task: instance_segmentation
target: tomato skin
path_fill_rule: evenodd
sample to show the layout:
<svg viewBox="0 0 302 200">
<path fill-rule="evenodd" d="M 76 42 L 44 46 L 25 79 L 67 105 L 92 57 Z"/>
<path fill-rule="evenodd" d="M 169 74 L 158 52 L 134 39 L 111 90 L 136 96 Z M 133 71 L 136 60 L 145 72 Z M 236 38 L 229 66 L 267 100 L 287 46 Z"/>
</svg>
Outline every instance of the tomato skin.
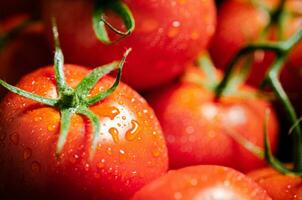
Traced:
<svg viewBox="0 0 302 200">
<path fill-rule="evenodd" d="M 230 168 L 222 167 L 220 166 L 202 165 L 200 166 L 193 166 L 184 168 L 174 171 L 170 171 L 165 175 L 145 186 L 135 194 L 132 200 L 150 200 L 161 199 L 170 200 L 174 199 L 193 200 L 201 199 L 205 200 L 220 199 L 226 199 L 267 200 L 272 199 L 259 186 L 248 177 Z"/>
<path fill-rule="evenodd" d="M 127 199 L 137 190 L 145 184 L 164 173 L 168 166 L 167 150 L 160 126 L 152 111 L 143 98 L 127 86 L 121 83 L 115 92 L 104 100 L 91 107 L 91 110 L 99 116 L 101 121 L 101 132 L 95 155 L 90 162 L 89 157 L 91 138 L 91 128 L 89 120 L 76 114 L 72 119 L 69 135 L 61 155 L 57 160 L 54 154 L 56 146 L 60 124 L 60 115 L 58 110 L 45 106 L 11 93 L 6 96 L 0 105 L 0 132 L 1 136 L 0 163 L 0 177 L 4 194 L 18 194 L 23 197 L 27 195 L 32 198 L 40 197 L 54 199 Z M 53 67 L 46 67 L 38 70 L 24 77 L 18 85 L 22 89 L 51 98 L 57 98 Z M 65 74 L 68 85 L 75 87 L 89 71 L 85 68 L 72 65 L 65 65 Z M 91 92 L 92 96 L 112 86 L 114 80 L 109 77 L 103 77 Z M 116 131 L 109 131 L 112 127 Z"/>
<path fill-rule="evenodd" d="M 4 79 L 8 82 L 15 84 L 24 74 L 28 73 L 37 68 L 52 63 L 51 52 L 50 47 L 44 35 L 44 27 L 42 23 L 38 22 L 30 25 L 23 30 L 15 37 L 8 42 L 0 52 L 0 78 Z M 1 26 L 0 35 L 10 30 L 22 22 L 29 19 L 29 15 L 19 14 L 0 21 L 0 28 Z M 0 90 L 0 98 L 2 98 L 7 91 L 1 87 Z"/>
<path fill-rule="evenodd" d="M 64 0 L 59 1 L 55 0 L 50 1 L 46 0 L 44 3 L 44 17 L 48 23 L 51 16 L 55 16 L 57 21 L 63 50 L 68 62 L 83 64 L 90 66 L 98 66 L 121 57 L 121 52 L 130 47 L 134 50 L 129 56 L 125 65 L 123 73 L 123 80 L 128 84 L 136 89 L 140 90 L 157 86 L 172 80 L 183 72 L 185 64 L 193 60 L 201 50 L 205 49 L 215 29 L 215 8 L 213 0 L 199 1 L 193 0 L 181 1 L 171 0 L 173 1 L 159 0 L 161 1 L 123 0 L 132 10 L 136 23 L 136 27 L 133 33 L 128 37 L 113 45 L 105 45 L 98 41 L 93 31 L 91 22 L 92 2 L 85 0 L 68 1 Z M 122 25 L 116 17 L 109 13 L 109 19 L 114 20 L 117 27 Z"/>
<path fill-rule="evenodd" d="M 286 199 L 290 200 L 295 199 L 302 199 L 302 189 L 301 185 L 302 181 L 301 177 L 289 176 L 288 176 L 281 174 L 274 169 L 270 168 L 263 168 L 249 173 L 248 175 L 264 189 L 265 189 L 270 196 L 275 200 L 282 200 Z"/>
<path fill-rule="evenodd" d="M 263 125 L 265 118 L 265 110 L 267 109 L 271 111 L 268 129 L 272 148 L 276 149 L 278 128 L 276 117 L 269 103 L 264 100 L 246 97 L 239 97 L 233 96 L 223 97 L 216 103 L 214 93 L 194 83 L 183 81 L 171 85 L 161 91 L 149 95 L 148 99 L 156 114 L 162 126 L 166 139 L 169 152 L 170 168 L 177 168 L 199 164 L 213 164 L 227 166 L 245 172 L 258 168 L 266 164 L 264 161 L 258 158 L 247 150 L 230 136 L 233 131 L 242 136 L 259 147 L 263 147 Z M 202 79 L 202 75 L 198 69 L 194 68 L 188 68 L 187 74 L 192 73 L 198 76 Z M 240 92 L 249 92 L 253 94 L 254 90 L 246 86 L 239 88 Z"/>
<path fill-rule="evenodd" d="M 255 8 L 249 1 L 231 0 L 224 2 L 218 12 L 218 19 L 217 30 L 210 44 L 210 52 L 217 67 L 224 69 L 236 53 L 241 48 L 249 43 L 260 42 L 260 36 L 270 19 L 266 12 L 260 9 Z M 301 71 L 302 61 L 301 51 L 302 49 L 302 41 L 298 43 L 298 44 L 289 55 L 289 60 L 284 69 L 281 76 L 281 80 L 288 92 L 293 93 L 300 93 L 299 83 L 302 79 L 302 73 L 297 73 L 297 71 Z M 252 72 L 247 82 L 255 86 L 259 85 L 263 79 L 266 71 L 273 61 L 274 57 L 271 53 L 266 53 L 259 51 L 254 54 L 254 60 Z M 301 23 L 302 17 L 288 17 L 286 23 L 284 31 L 284 39 L 288 38 L 301 28 Z M 292 11 L 301 12 L 302 2 L 298 0 L 290 0 L 286 2 L 286 11 Z M 266 39 L 273 41 L 277 40 L 276 28 L 271 28 Z M 280 0 L 266 0 L 260 2 L 266 4 L 271 8 L 275 8 Z"/>
</svg>

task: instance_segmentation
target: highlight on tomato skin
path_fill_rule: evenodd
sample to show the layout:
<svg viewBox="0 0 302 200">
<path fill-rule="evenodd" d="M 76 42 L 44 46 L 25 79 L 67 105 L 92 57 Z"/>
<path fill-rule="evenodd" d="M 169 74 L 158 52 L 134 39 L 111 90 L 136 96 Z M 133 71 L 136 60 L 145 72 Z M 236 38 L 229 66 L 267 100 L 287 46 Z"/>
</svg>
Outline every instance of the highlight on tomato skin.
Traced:
<svg viewBox="0 0 302 200">
<path fill-rule="evenodd" d="M 135 28 L 132 34 L 116 43 L 110 45 L 106 45 L 100 42 L 96 37 L 92 27 L 92 1 L 82 0 L 69 1 L 67 0 L 45 0 L 43 13 L 45 21 L 49 21 L 51 15 L 56 17 L 62 41 L 62 48 L 68 62 L 82 64 L 90 66 L 98 66 L 102 64 L 110 62 L 120 57 L 125 48 L 131 47 L 133 50 L 131 54 L 128 58 L 123 71 L 123 80 L 132 87 L 139 90 L 147 89 L 159 86 L 172 80 L 182 73 L 186 64 L 193 60 L 198 54 L 202 50 L 206 48 L 209 41 L 215 30 L 216 18 L 216 10 L 213 0 L 198 1 L 194 0 L 178 1 L 179 0 L 161 1 L 144 1 L 122 0 L 131 10 L 135 19 Z M 120 30 L 125 30 L 121 21 L 114 13 L 108 11 L 105 18 L 108 20 Z M 116 35 L 108 30 L 110 38 L 116 38 Z"/>
<path fill-rule="evenodd" d="M 193 166 L 173 171 L 169 171 L 168 173 L 145 186 L 133 196 L 132 200 L 152 200 L 159 199 L 172 200 L 176 199 L 189 200 L 203 200 L 224 199 L 267 200 L 271 199 L 264 190 L 248 177 L 241 173 L 233 169 L 220 166 L 207 165 Z"/>
<path fill-rule="evenodd" d="M 301 177 L 284 175 L 278 172 L 270 167 L 266 168 L 264 168 L 253 171 L 247 174 L 250 177 L 265 190 L 266 190 L 269 195 L 270 196 L 275 200 L 296 199 L 301 199 L 302 197 L 302 184 L 301 186 L 302 181 Z"/>
<path fill-rule="evenodd" d="M 256 90 L 246 86 L 240 86 L 237 92 L 223 96 L 220 100 L 216 101 L 214 92 L 196 83 L 192 82 L 193 79 L 204 80 L 204 75 L 201 70 L 192 66 L 187 69 L 186 74 L 191 81 L 183 80 L 169 85 L 161 90 L 147 95 L 147 100 L 153 108 L 162 126 L 168 147 L 170 168 L 175 169 L 192 165 L 203 164 L 213 164 L 231 167 L 243 172 L 247 172 L 266 165 L 265 161 L 246 149 L 230 135 L 235 134 L 240 135 L 258 147 L 263 148 L 264 135 L 263 128 L 266 110 L 270 110 L 270 116 L 268 126 L 268 130 L 270 141 L 273 151 L 277 149 L 278 133 L 278 125 L 277 118 L 272 107 L 269 102 L 256 96 Z"/>
<path fill-rule="evenodd" d="M 168 167 L 167 149 L 160 126 L 153 112 L 141 96 L 121 82 L 114 93 L 105 99 L 89 108 L 100 118 L 101 129 L 96 151 L 93 159 L 89 161 L 89 155 L 91 148 L 91 125 L 87 119 L 78 115 L 73 115 L 67 140 L 62 152 L 59 157 L 55 156 L 56 148 L 60 126 L 60 114 L 57 109 L 42 105 L 26 98 L 10 93 L 4 98 L 0 106 L 0 178 L 1 182 L 0 193 L 4 194 L 4 198 L 11 199 L 13 195 L 24 198 L 57 199 L 126 199 L 145 184 L 165 173 Z M 55 75 L 52 67 L 46 67 L 24 76 L 17 86 L 27 91 L 49 98 L 57 98 Z M 74 88 L 90 70 L 76 65 L 65 65 L 65 72 L 67 84 Z M 107 76 L 101 79 L 89 94 L 92 96 L 111 87 L 114 81 L 111 77 Z"/>
</svg>

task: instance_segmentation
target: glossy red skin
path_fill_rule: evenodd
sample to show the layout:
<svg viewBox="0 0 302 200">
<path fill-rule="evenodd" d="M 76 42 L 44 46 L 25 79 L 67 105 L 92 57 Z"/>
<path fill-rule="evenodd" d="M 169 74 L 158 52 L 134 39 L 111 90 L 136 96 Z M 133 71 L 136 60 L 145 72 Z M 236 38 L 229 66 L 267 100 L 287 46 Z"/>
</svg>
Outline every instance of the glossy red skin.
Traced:
<svg viewBox="0 0 302 200">
<path fill-rule="evenodd" d="M 92 66 L 97 66 L 119 58 L 126 48 L 131 47 L 133 50 L 127 59 L 123 73 L 123 80 L 128 84 L 136 89 L 140 90 L 155 87 L 172 80 L 183 72 L 185 64 L 195 59 L 199 52 L 207 47 L 210 37 L 214 34 L 215 26 L 215 8 L 213 0 L 198 1 L 194 0 L 161 0 L 157 1 L 143 0 L 122 0 L 129 6 L 133 13 L 136 23 L 136 27 L 134 31 L 130 36 L 115 44 L 108 46 L 98 41 L 93 31 L 91 19 L 92 5 L 91 1 L 83 0 L 68 1 L 66 0 L 54 0 L 50 1 L 46 0 L 44 3 L 44 18 L 49 22 L 50 16 L 55 16 L 57 21 L 59 30 L 62 47 L 67 61 L 73 63 L 77 63 Z M 110 13 L 108 18 L 115 22 L 116 26 L 122 26 L 118 19 Z"/>
<path fill-rule="evenodd" d="M 101 132 L 95 155 L 92 161 L 88 159 L 91 141 L 91 127 L 89 121 L 84 117 L 77 115 L 73 117 L 67 142 L 59 159 L 56 159 L 54 154 L 58 137 L 60 122 L 60 115 L 58 110 L 45 106 L 11 93 L 6 96 L 0 106 L 0 130 L 1 137 L 0 148 L 0 177 L 2 186 L 0 188 L 5 195 L 19 194 L 21 198 L 78 199 L 127 199 L 142 186 L 161 175 L 167 170 L 168 164 L 167 150 L 160 126 L 153 112 L 142 97 L 127 86 L 121 83 L 115 92 L 104 100 L 91 107 L 91 110 L 99 116 L 101 121 Z M 57 97 L 53 68 L 47 67 L 38 70 L 24 77 L 18 85 L 22 89 L 51 98 Z M 65 65 L 66 80 L 71 87 L 75 87 L 79 82 L 89 71 L 85 68 L 72 65 Z M 114 79 L 105 76 L 94 88 L 90 94 L 93 95 L 112 86 Z M 118 129 L 118 141 L 108 132 L 111 127 Z M 137 130 L 127 136 L 126 132 L 131 131 L 135 122 L 139 125 Z"/>
<path fill-rule="evenodd" d="M 223 199 L 250 200 L 269 200 L 271 199 L 264 190 L 260 187 L 248 177 L 233 169 L 219 166 L 206 165 L 202 166 L 192 166 L 174 171 L 170 171 L 165 175 L 145 186 L 135 194 L 132 200 L 153 200 L 158 199 L 173 200 L 177 199 L 188 200 L 219 200 Z"/>
<path fill-rule="evenodd" d="M 248 175 L 264 189 L 265 189 L 270 196 L 275 200 L 301 200 L 302 198 L 302 181 L 301 177 L 289 176 L 284 175 L 271 168 L 262 168 L 264 169 L 259 169 L 248 174 Z"/>
<path fill-rule="evenodd" d="M 234 0 L 230 0 L 224 2 L 218 12 L 218 19 L 217 30 L 210 44 L 210 53 L 217 67 L 224 69 L 239 49 L 249 43 L 258 41 L 263 30 L 269 22 L 269 19 L 266 13 L 254 7 L 249 1 Z M 301 94 L 299 84 L 302 79 L 302 73 L 297 73 L 297 71 L 301 71 L 302 61 L 302 40 L 293 50 L 284 71 L 283 71 L 281 80 L 288 92 Z M 274 56 L 268 53 L 259 52 L 255 53 L 252 73 L 250 74 L 248 82 L 257 87 L 263 79 L 267 68 L 269 67 L 273 60 Z M 290 18 L 286 23 L 285 34 L 285 38 L 288 38 L 300 28 L 302 27 L 301 23 L 302 17 L 298 17 L 294 18 Z M 301 12 L 302 6 L 302 2 L 298 0 L 289 0 L 286 5 L 287 10 Z M 273 29 L 270 30 L 269 40 L 276 41 L 276 31 Z M 265 2 L 271 7 L 276 7 L 278 0 L 266 0 Z"/>
<path fill-rule="evenodd" d="M 260 99 L 234 96 L 222 97 L 218 102 L 214 100 L 214 93 L 197 84 L 183 81 L 178 83 L 173 84 L 159 92 L 151 94 L 148 99 L 156 114 L 162 126 L 166 138 L 169 154 L 170 168 L 177 168 L 199 164 L 211 164 L 228 166 L 236 169 L 245 172 L 264 166 L 266 163 L 247 150 L 229 135 L 234 132 L 240 134 L 249 141 L 258 146 L 263 148 L 263 140 L 264 136 L 263 125 L 265 118 L 265 109 L 271 110 L 268 129 L 272 149 L 276 149 L 278 128 L 276 117 L 269 103 Z M 187 73 L 193 73 L 202 79 L 200 71 L 194 68 L 189 68 Z M 240 88 L 240 92 L 255 92 L 252 88 L 245 86 Z"/>
<path fill-rule="evenodd" d="M 44 35 L 44 28 L 43 24 L 38 22 L 39 23 L 34 23 L 29 26 L 7 43 L 5 47 L 0 51 L 0 78 L 5 80 L 10 83 L 15 84 L 23 75 L 32 71 L 39 67 L 47 65 L 52 63 L 52 52 L 45 36 Z M 1 26 L 0 34 L 8 31 L 23 21 L 30 18 L 28 15 L 23 15 L 19 14 L 1 21 L 0 22 L 0 28 Z M 0 98 L 2 98 L 6 92 L 5 88 L 0 87 Z"/>
</svg>

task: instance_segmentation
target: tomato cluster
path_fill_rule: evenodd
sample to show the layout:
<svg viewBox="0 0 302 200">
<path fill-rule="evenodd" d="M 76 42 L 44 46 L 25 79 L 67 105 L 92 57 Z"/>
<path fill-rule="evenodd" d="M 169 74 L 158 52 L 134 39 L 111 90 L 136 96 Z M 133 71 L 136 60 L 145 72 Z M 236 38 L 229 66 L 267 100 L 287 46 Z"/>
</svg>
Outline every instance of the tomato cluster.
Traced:
<svg viewBox="0 0 302 200">
<path fill-rule="evenodd" d="M 301 107 L 302 92 L 299 85 L 302 80 L 302 2 L 298 0 L 156 0 L 72 0 L 0 1 L 0 195 L 3 200 L 34 199 L 65 200 L 74 199 L 85 200 L 108 199 L 148 199 L 221 200 L 225 199 L 272 200 L 300 199 L 302 195 L 300 186 L 302 182 L 302 129 L 298 114 Z M 292 158 L 286 159 L 293 164 L 283 165 L 277 158 L 277 152 L 293 152 Z M 293 137 L 292 148 L 282 149 L 282 137 Z"/>
</svg>

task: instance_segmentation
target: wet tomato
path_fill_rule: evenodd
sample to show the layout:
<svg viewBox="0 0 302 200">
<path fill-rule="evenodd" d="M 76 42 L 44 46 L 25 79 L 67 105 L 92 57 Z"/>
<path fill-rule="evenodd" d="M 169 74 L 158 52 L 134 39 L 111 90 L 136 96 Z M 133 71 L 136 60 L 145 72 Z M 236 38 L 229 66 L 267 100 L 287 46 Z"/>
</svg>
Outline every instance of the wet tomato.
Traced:
<svg viewBox="0 0 302 200">
<path fill-rule="evenodd" d="M 199 164 L 214 164 L 228 166 L 244 172 L 264 166 L 265 162 L 254 155 L 233 139 L 232 134 L 239 135 L 260 147 L 263 147 L 263 125 L 265 117 L 265 109 L 271 110 L 270 119 L 268 127 L 271 144 L 273 149 L 276 148 L 278 128 L 276 117 L 272 109 L 270 104 L 266 101 L 255 96 L 255 90 L 247 86 L 241 86 L 237 91 L 222 97 L 217 102 L 214 92 L 197 83 L 191 81 L 183 80 L 169 86 L 162 90 L 149 95 L 148 99 L 154 109 L 163 129 L 167 143 L 169 153 L 170 167 L 175 168 Z M 189 80 L 197 79 L 204 80 L 204 75 L 199 69 L 192 67 L 186 71 Z"/>
<path fill-rule="evenodd" d="M 296 199 L 301 199 L 302 197 L 302 189 L 301 185 L 302 181 L 301 177 L 293 176 L 288 176 L 281 174 L 275 170 L 271 168 L 265 168 L 263 169 L 259 169 L 255 171 L 249 173 L 248 175 L 264 189 L 265 189 L 270 196 L 275 200 Z"/>
<path fill-rule="evenodd" d="M 267 11 L 261 6 L 254 5 L 251 1 L 232 0 L 224 2 L 218 12 L 218 22 L 217 29 L 210 46 L 210 52 L 217 67 L 224 69 L 238 50 L 248 43 L 263 42 L 263 40 L 274 41 L 282 41 L 288 38 L 302 27 L 301 23 L 302 19 L 301 11 L 302 9 L 302 2 L 299 0 L 290 0 L 286 1 L 284 14 L 281 15 L 282 21 L 282 27 L 280 35 L 277 25 L 272 25 L 266 34 L 265 29 L 272 19 Z M 281 75 L 281 80 L 287 90 L 293 98 L 297 93 L 301 94 L 301 90 L 298 86 L 302 79 L 301 67 L 302 65 L 302 56 L 301 52 L 302 48 L 302 42 L 299 42 L 290 54 L 289 59 Z M 256 51 L 253 56 L 253 68 L 248 81 L 250 84 L 258 86 L 263 79 L 267 68 L 269 67 L 273 60 L 274 56 L 270 53 L 261 51 Z M 263 5 L 272 11 L 277 7 L 279 0 L 266 0 L 264 1 L 259 1 L 259 5 Z"/>
<path fill-rule="evenodd" d="M 0 193 L 7 195 L 7 199 L 12 199 L 14 194 L 22 198 L 59 199 L 126 199 L 145 184 L 164 173 L 167 169 L 168 162 L 166 145 L 158 122 L 153 112 L 142 97 L 127 86 L 121 83 L 111 95 L 89 108 L 99 117 L 101 126 L 95 154 L 92 159 L 89 159 L 92 135 L 91 131 L 92 127 L 90 121 L 79 115 L 73 115 L 66 143 L 60 155 L 56 157 L 55 155 L 60 126 L 60 114 L 58 110 L 17 95 L 10 93 L 3 100 L 0 107 L 0 176 L 1 182 Z M 53 68 L 47 66 L 27 75 L 18 83 L 18 87 L 30 92 L 49 98 L 57 98 L 57 94 Z M 73 65 L 65 65 L 66 82 L 71 87 L 75 87 L 89 71 L 85 68 Z M 106 75 L 94 86 L 89 95 L 94 95 L 109 88 L 115 81 Z"/>
<path fill-rule="evenodd" d="M 172 80 L 183 72 L 185 64 L 193 60 L 201 50 L 206 48 L 210 38 L 214 34 L 215 26 L 215 8 L 213 0 L 198 1 L 194 0 L 144 1 L 122 0 L 131 10 L 135 19 L 136 26 L 134 31 L 131 35 L 112 45 L 106 45 L 98 41 L 93 30 L 92 23 L 92 1 L 82 0 L 71 1 L 65 0 L 54 0 L 50 1 L 46 0 L 44 3 L 44 16 L 47 21 L 52 15 L 56 18 L 61 36 L 62 46 L 67 62 L 83 64 L 89 66 L 98 66 L 101 64 L 107 63 L 120 57 L 125 48 L 132 48 L 133 50 L 131 54 L 128 58 L 123 71 L 123 80 L 131 86 L 138 90 L 154 87 Z M 119 29 L 123 30 L 123 25 L 112 12 L 107 12 L 107 19 Z M 109 31 L 112 39 L 116 35 Z"/>
<path fill-rule="evenodd" d="M 158 199 L 173 200 L 177 199 L 188 200 L 216 200 L 226 199 L 265 200 L 269 200 L 271 199 L 264 190 L 260 187 L 248 177 L 230 168 L 218 166 L 204 165 L 206 166 L 197 166 L 189 167 L 174 171 L 170 171 L 165 175 L 145 186 L 133 196 L 132 200 L 149 200 Z"/>
</svg>

